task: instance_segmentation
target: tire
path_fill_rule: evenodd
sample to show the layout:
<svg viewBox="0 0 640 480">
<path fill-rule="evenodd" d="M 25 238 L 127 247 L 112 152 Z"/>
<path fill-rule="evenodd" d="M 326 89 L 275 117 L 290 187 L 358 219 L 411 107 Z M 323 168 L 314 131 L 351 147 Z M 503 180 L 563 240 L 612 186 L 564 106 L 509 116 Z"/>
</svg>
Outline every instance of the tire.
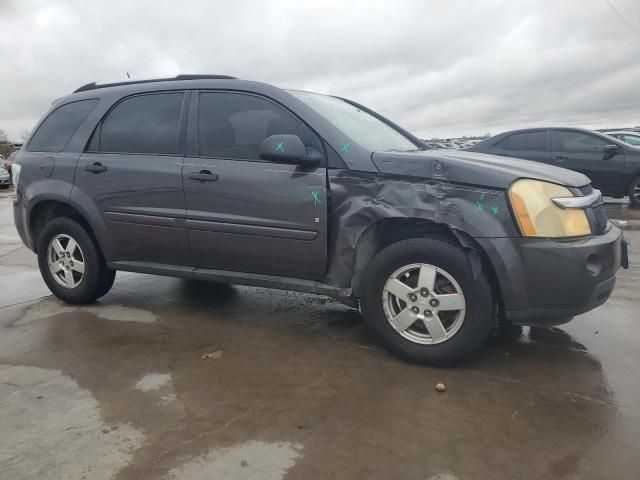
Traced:
<svg viewBox="0 0 640 480">
<path fill-rule="evenodd" d="M 0 189 L 4 190 L 9 188 L 9 185 L 0 185 Z"/>
<path fill-rule="evenodd" d="M 632 180 L 629 186 L 627 193 L 633 208 L 640 208 L 640 175 Z"/>
<path fill-rule="evenodd" d="M 116 271 L 110 269 L 105 266 L 100 281 L 96 296 L 96 300 L 102 297 L 108 293 L 112 287 L 115 281 Z"/>
<path fill-rule="evenodd" d="M 108 270 L 100 253 L 87 231 L 75 220 L 65 217 L 58 217 L 50 221 L 44 228 L 38 240 L 38 263 L 41 274 L 48 287 L 55 296 L 67 303 L 76 304 L 90 303 L 106 293 L 112 285 L 115 272 Z M 50 266 L 50 258 L 52 267 L 59 270 L 55 275 Z M 75 271 L 84 265 L 83 272 Z M 78 247 L 72 247 L 71 240 L 76 243 Z M 54 239 L 57 243 L 54 248 Z"/>
<path fill-rule="evenodd" d="M 494 299 L 486 276 L 482 273 L 474 277 L 466 255 L 459 247 L 446 241 L 426 238 L 414 238 L 397 242 L 380 251 L 367 267 L 363 276 L 365 283 L 361 299 L 365 320 L 372 331 L 390 351 L 411 362 L 441 366 L 451 365 L 467 357 L 482 347 L 494 328 Z M 399 296 L 391 295 L 385 287 L 392 289 L 391 278 L 397 278 L 399 271 L 403 282 L 409 282 L 401 287 Z M 432 290 L 418 288 L 417 281 L 422 278 L 424 271 L 427 281 L 432 274 L 436 284 Z M 388 315 L 395 320 L 404 317 L 403 324 L 408 324 L 414 320 L 406 329 L 402 326 L 395 328 L 388 319 Z M 397 300 L 406 294 L 407 300 L 404 307 Z M 427 322 L 431 322 L 434 334 L 427 328 Z M 409 311 L 412 307 L 419 310 L 410 312 L 414 317 L 409 317 Z M 417 303 L 410 300 L 411 294 L 417 298 Z M 403 317 L 392 315 L 398 311 L 402 312 Z M 457 296 L 442 297 L 446 292 Z"/>
</svg>

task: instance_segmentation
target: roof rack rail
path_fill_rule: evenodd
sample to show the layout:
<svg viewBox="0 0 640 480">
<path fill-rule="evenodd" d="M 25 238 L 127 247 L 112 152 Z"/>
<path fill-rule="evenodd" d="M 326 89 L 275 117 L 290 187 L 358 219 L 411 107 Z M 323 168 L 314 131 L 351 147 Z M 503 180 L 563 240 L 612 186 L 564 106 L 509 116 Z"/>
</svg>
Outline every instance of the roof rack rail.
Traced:
<svg viewBox="0 0 640 480">
<path fill-rule="evenodd" d="M 140 80 L 135 80 L 119 82 L 99 84 L 95 82 L 86 84 L 76 89 L 73 93 L 118 86 L 139 84 L 172 81 L 207 79 L 237 79 L 237 77 L 225 75 L 197 74 L 183 74 L 173 77 L 152 79 Z"/>
</svg>

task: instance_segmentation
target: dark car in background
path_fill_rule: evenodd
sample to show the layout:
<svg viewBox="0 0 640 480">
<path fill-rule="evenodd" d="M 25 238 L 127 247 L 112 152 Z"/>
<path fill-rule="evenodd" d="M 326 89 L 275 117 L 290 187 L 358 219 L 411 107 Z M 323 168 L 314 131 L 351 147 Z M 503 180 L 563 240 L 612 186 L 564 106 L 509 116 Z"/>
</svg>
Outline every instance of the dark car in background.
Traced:
<svg viewBox="0 0 640 480">
<path fill-rule="evenodd" d="M 640 207 L 640 149 L 611 136 L 589 130 L 574 128 L 535 128 L 504 132 L 481 142 L 467 149 L 471 151 L 525 159 L 569 169 L 582 173 L 590 179 L 593 186 L 601 191 L 603 195 L 618 198 L 628 196 L 634 207 Z"/>
</svg>

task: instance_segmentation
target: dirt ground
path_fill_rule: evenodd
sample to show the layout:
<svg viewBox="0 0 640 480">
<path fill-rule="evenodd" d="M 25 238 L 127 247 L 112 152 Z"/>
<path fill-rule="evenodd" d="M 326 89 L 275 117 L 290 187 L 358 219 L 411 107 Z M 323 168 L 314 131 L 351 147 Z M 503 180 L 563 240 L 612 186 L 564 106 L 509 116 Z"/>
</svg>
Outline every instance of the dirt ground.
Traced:
<svg viewBox="0 0 640 480">
<path fill-rule="evenodd" d="M 447 480 L 466 479 L 640 479 L 640 332 L 640 269 L 634 260 L 640 258 L 640 231 L 624 232 L 631 244 L 631 269 L 620 272 L 614 295 L 605 305 L 558 328 L 513 328 L 493 337 L 483 352 L 457 368 L 441 369 L 409 365 L 388 354 L 367 333 L 358 312 L 321 297 L 263 289 L 228 286 L 134 274 L 119 274 L 111 292 L 93 306 L 66 306 L 50 296 L 36 268 L 35 256 L 21 244 L 13 226 L 10 192 L 0 193 L 0 479 L 31 479 L 243 479 L 382 478 Z M 626 218 L 627 207 L 614 204 L 616 218 Z M 447 385 L 445 394 L 434 391 L 438 381 Z"/>
</svg>

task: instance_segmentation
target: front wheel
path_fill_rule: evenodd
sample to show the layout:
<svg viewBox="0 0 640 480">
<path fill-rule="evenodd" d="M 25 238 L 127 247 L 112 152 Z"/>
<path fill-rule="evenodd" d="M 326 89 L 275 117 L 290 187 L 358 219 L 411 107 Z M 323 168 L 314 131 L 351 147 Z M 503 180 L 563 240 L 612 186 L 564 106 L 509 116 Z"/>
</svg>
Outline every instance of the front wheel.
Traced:
<svg viewBox="0 0 640 480">
<path fill-rule="evenodd" d="M 107 292 L 113 283 L 114 272 L 108 270 L 96 246 L 87 231 L 77 222 L 70 218 L 60 217 L 52 220 L 45 226 L 38 240 L 38 263 L 41 274 L 48 287 L 55 296 L 68 303 L 77 304 L 90 303 Z"/>
<path fill-rule="evenodd" d="M 466 255 L 460 248 L 446 241 L 423 238 L 416 238 L 398 242 L 382 250 L 369 265 L 363 277 L 367 281 L 362 298 L 363 312 L 368 325 L 391 351 L 411 361 L 435 365 L 448 365 L 457 362 L 471 354 L 483 345 L 495 325 L 493 317 L 494 301 L 486 276 L 480 272 L 474 277 Z"/>
<path fill-rule="evenodd" d="M 629 188 L 627 193 L 629 197 L 632 207 L 636 208 L 640 208 L 640 175 L 630 182 Z"/>
</svg>

